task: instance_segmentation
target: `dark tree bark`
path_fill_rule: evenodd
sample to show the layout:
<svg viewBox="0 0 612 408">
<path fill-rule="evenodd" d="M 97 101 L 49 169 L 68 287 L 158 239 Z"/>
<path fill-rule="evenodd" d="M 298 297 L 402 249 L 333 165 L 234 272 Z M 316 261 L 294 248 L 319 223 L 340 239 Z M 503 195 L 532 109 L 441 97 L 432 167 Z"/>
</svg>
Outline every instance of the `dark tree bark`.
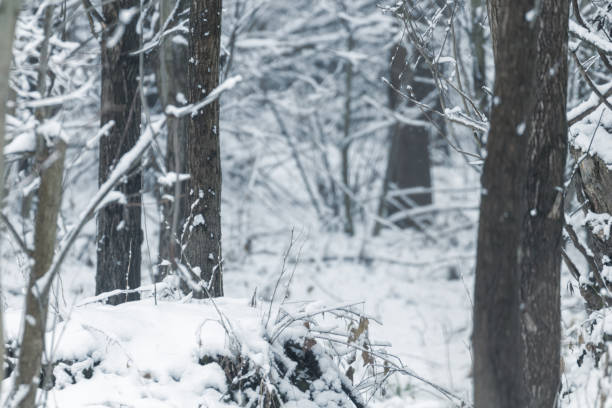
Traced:
<svg viewBox="0 0 612 408">
<path fill-rule="evenodd" d="M 561 231 L 563 223 L 563 176 L 567 151 L 566 97 L 567 93 L 567 45 L 569 4 L 567 0 L 518 1 L 492 0 L 489 5 L 498 23 L 494 37 L 496 73 L 495 92 L 483 179 L 484 193 L 482 197 L 478 244 L 474 317 L 474 355 L 475 407 L 554 407 L 559 389 L 560 373 L 560 283 Z"/>
<path fill-rule="evenodd" d="M 494 40 L 496 75 L 490 129 L 482 181 L 484 192 L 481 200 L 476 271 L 473 338 L 474 360 L 474 399 L 476 408 L 516 408 L 528 406 L 527 387 L 524 377 L 526 354 L 521 336 L 521 285 L 519 272 L 520 266 L 521 230 L 527 206 L 522 202 L 526 175 L 526 134 L 517 135 L 517 131 L 526 126 L 535 103 L 533 88 L 536 69 L 536 27 L 524 17 L 536 7 L 537 0 L 491 0 L 489 6 L 492 14 L 499 18 L 500 25 L 491 28 L 497 31 Z"/>
<path fill-rule="evenodd" d="M 526 352 L 525 380 L 528 385 L 528 407 L 554 407 L 560 384 L 561 333 L 560 292 L 560 270 L 564 213 L 563 197 L 564 177 L 568 141 L 567 106 L 569 0 L 541 0 L 540 7 L 541 12 L 537 21 L 538 36 L 537 41 L 536 84 L 534 90 L 537 100 L 526 129 L 528 140 L 525 162 L 527 176 L 524 188 L 524 203 L 528 206 L 523 214 L 521 243 L 519 248 L 521 285 L 521 330 Z"/>
<path fill-rule="evenodd" d="M 431 162 L 429 149 L 430 133 L 430 127 L 396 123 L 390 130 L 390 144 L 382 197 L 379 214 L 387 217 L 408 208 L 432 204 L 432 192 L 397 196 L 389 198 L 388 193 L 393 190 L 400 190 L 413 187 L 431 188 Z M 409 85 L 412 90 L 412 97 L 419 101 L 428 102 L 426 100 L 436 88 L 431 78 L 431 74 L 425 63 L 420 63 L 412 70 L 407 50 L 403 45 L 399 44 L 391 51 L 391 59 L 389 97 L 389 109 L 396 110 L 405 102 L 400 92 L 404 93 Z M 413 220 L 405 218 L 395 223 L 401 228 L 406 228 L 416 226 Z M 426 117 L 420 115 L 414 119 L 428 122 Z"/>
<path fill-rule="evenodd" d="M 101 106 L 101 126 L 112 120 L 115 124 L 107 135 L 100 138 L 99 185 L 103 184 L 120 158 L 133 147 L 140 135 L 141 103 L 138 90 L 138 57 L 128 55 L 132 51 L 137 50 L 139 46 L 139 38 L 136 32 L 137 15 L 123 26 L 124 33 L 118 40 L 113 38 L 116 29 L 120 28 L 119 11 L 139 6 L 138 0 L 118 0 L 104 3 L 103 14 L 107 27 L 102 36 L 102 83 Z M 115 203 L 107 206 L 98 213 L 96 294 L 117 289 L 135 288 L 140 286 L 141 248 L 143 237 L 141 226 L 141 200 L 142 174 L 138 166 L 117 189 L 125 195 L 127 204 Z M 108 300 L 109 304 L 118 304 L 128 300 L 139 300 L 139 294 L 134 294 L 114 296 Z"/>
<path fill-rule="evenodd" d="M 190 116 L 187 148 L 190 179 L 188 196 L 186 200 L 186 212 L 188 219 L 183 235 L 185 260 L 213 297 L 223 296 L 221 237 L 221 175 L 219 125 L 219 114 L 220 108 L 218 99 Z M 192 0 L 189 23 L 190 31 L 190 62 L 188 66 L 189 90 L 189 103 L 198 103 L 219 85 L 219 66 L 222 0 Z M 204 290 L 194 290 L 194 297 L 200 298 L 208 296 Z"/>
<path fill-rule="evenodd" d="M 188 81 L 187 75 L 188 53 L 188 46 L 173 42 L 174 35 L 170 35 L 163 38 L 160 48 L 160 66 L 158 83 L 162 105 L 164 109 L 169 105 L 180 106 L 186 102 L 177 98 L 177 94 L 181 94 L 187 99 Z M 184 223 L 186 218 L 184 200 L 187 193 L 187 183 L 182 181 L 176 181 L 173 186 L 161 186 L 162 210 L 162 221 L 160 226 L 159 253 L 160 260 L 169 260 L 173 265 L 180 254 L 180 247 L 177 240 L 177 232 Z M 167 142 L 165 163 L 168 171 L 178 174 L 187 174 L 187 137 L 189 121 L 187 117 L 175 117 L 167 114 Z M 169 20 L 168 29 L 174 27 L 179 20 L 178 15 L 188 9 L 188 0 L 180 0 L 175 10 L 175 0 L 161 0 L 160 11 L 162 24 Z M 163 277 L 167 271 L 162 270 L 159 277 Z"/>
</svg>

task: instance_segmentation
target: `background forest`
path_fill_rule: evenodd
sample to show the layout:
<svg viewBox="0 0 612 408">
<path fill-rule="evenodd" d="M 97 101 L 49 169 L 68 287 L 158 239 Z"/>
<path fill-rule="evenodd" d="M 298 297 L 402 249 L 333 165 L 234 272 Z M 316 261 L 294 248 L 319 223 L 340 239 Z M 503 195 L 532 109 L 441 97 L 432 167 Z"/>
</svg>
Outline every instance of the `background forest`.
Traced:
<svg viewBox="0 0 612 408">
<path fill-rule="evenodd" d="M 297 0 L 0 0 L 0 260 L 4 373 L 0 401 L 6 407 L 415 407 L 612 407 L 610 366 L 612 255 L 612 4 L 606 0 Z"/>
</svg>

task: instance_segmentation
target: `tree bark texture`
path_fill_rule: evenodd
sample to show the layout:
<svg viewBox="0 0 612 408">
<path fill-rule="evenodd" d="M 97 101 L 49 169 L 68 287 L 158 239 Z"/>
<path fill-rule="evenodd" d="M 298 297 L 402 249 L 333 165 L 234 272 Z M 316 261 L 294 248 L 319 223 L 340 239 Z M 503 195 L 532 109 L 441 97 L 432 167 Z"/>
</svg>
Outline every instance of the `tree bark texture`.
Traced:
<svg viewBox="0 0 612 408">
<path fill-rule="evenodd" d="M 5 132 L 5 119 L 7 112 L 7 102 L 9 98 L 9 79 L 10 65 L 12 58 L 12 46 L 14 35 L 20 4 L 20 0 L 6 0 L 0 3 L 0 211 L 2 210 L 4 197 L 4 152 Z M 3 313 L 2 306 L 0 303 L 0 361 L 4 361 L 4 346 Z M 0 383 L 4 378 L 4 370 L 0 370 Z"/>
<path fill-rule="evenodd" d="M 137 50 L 139 46 L 139 38 L 136 32 L 137 16 L 133 16 L 127 24 L 119 20 L 119 13 L 123 10 L 139 6 L 138 0 L 118 0 L 111 2 L 105 2 L 103 6 L 103 15 L 107 25 L 102 37 L 102 71 L 101 122 L 102 126 L 112 120 L 116 123 L 109 132 L 100 139 L 99 185 L 104 183 L 120 158 L 134 146 L 140 135 L 141 102 L 139 95 L 138 75 L 139 65 L 137 56 L 130 56 L 129 52 Z M 96 294 L 118 289 L 135 288 L 140 286 L 141 248 L 143 237 L 141 226 L 141 203 L 142 175 L 138 166 L 117 189 L 125 195 L 127 205 L 115 203 L 104 208 L 98 213 Z M 139 295 L 136 293 L 127 295 L 118 295 L 109 299 L 109 304 L 118 304 L 128 300 L 139 300 Z M 117 29 L 124 29 L 123 34 L 118 40 L 112 37 Z"/>
<path fill-rule="evenodd" d="M 568 139 L 567 110 L 569 0 L 541 0 L 537 28 L 536 84 L 534 90 L 537 100 L 526 129 L 527 141 L 527 154 L 524 160 L 527 172 L 523 201 L 528 206 L 523 215 L 521 244 L 519 248 L 520 260 L 520 291 L 522 336 L 526 353 L 525 377 L 529 407 L 554 407 L 560 384 L 561 335 L 560 290 L 560 269 L 564 216 L 563 191 Z"/>
<path fill-rule="evenodd" d="M 188 167 L 190 176 L 188 196 L 186 200 L 186 212 L 188 219 L 183 232 L 184 258 L 212 297 L 223 296 L 221 236 L 221 174 L 219 128 L 220 104 L 217 100 L 190 115 L 188 134 Z M 189 23 L 190 29 L 190 60 L 188 66 L 189 90 L 189 103 L 198 103 L 219 85 L 219 67 L 222 0 L 192 0 Z M 194 297 L 199 298 L 208 296 L 204 290 L 194 290 Z"/>
<path fill-rule="evenodd" d="M 476 408 L 516 408 L 528 406 L 527 387 L 524 377 L 526 358 L 521 332 L 521 284 L 518 272 L 521 265 L 521 230 L 527 205 L 522 202 L 526 175 L 525 157 L 527 149 L 527 134 L 520 135 L 520 129 L 526 127 L 535 103 L 533 88 L 536 69 L 536 26 L 525 18 L 528 12 L 535 9 L 537 0 L 491 0 L 489 13 L 498 16 L 500 25 L 491 28 L 497 31 L 493 38 L 497 43 L 495 57 L 496 76 L 487 151 L 482 180 L 484 190 L 481 200 L 479 225 L 473 324 L 474 374 L 474 399 Z"/>
<path fill-rule="evenodd" d="M 429 148 L 430 131 L 429 126 L 419 126 L 396 123 L 391 129 L 391 143 L 389 149 L 385 191 L 400 190 L 413 187 L 431 187 L 431 164 Z M 413 70 L 409 61 L 409 56 L 406 48 L 400 44 L 392 52 L 390 76 L 391 87 L 389 87 L 389 108 L 396 111 L 402 104 L 405 98 L 398 92 L 404 92 L 409 85 L 412 89 L 412 96 L 419 101 L 423 101 L 436 89 L 431 78 L 431 74 L 424 63 L 419 63 Z M 394 197 L 391 199 L 385 198 L 385 216 L 413 207 L 427 205 L 432 203 L 432 196 L 431 192 Z M 416 224 L 410 219 L 403 219 L 395 223 L 402 228 L 412 227 Z M 413 119 L 428 121 L 422 114 Z"/>
<path fill-rule="evenodd" d="M 189 50 L 187 44 L 173 42 L 175 35 L 163 37 L 160 47 L 160 77 L 159 81 L 161 102 L 164 109 L 169 105 L 180 106 L 186 102 L 176 96 L 181 93 L 187 99 L 188 89 L 187 67 Z M 180 254 L 180 248 L 177 238 L 179 228 L 183 226 L 186 217 L 184 201 L 187 193 L 187 183 L 183 181 L 177 181 L 171 187 L 161 186 L 162 204 L 162 221 L 160 226 L 159 255 L 160 260 L 169 260 L 173 265 Z M 187 174 L 187 138 L 189 121 L 187 117 L 178 118 L 167 114 L 167 141 L 165 162 L 167 171 L 182 174 Z M 174 27 L 179 20 L 178 15 L 188 9 L 188 0 L 161 0 L 160 11 L 162 24 L 169 20 L 168 29 Z M 166 271 L 161 271 L 161 276 L 165 275 Z"/>
</svg>

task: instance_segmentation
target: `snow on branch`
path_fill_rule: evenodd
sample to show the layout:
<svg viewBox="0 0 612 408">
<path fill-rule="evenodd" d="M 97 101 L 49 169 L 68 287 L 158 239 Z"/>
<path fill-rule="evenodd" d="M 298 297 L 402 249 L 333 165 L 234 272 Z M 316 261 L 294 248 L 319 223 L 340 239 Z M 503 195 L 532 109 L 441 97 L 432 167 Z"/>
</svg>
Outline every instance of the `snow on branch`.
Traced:
<svg viewBox="0 0 612 408">
<path fill-rule="evenodd" d="M 570 19 L 569 26 L 570 33 L 577 37 L 581 40 L 587 43 L 601 51 L 607 54 L 612 54 L 612 43 L 606 39 L 596 34 L 581 26 Z"/>
<path fill-rule="evenodd" d="M 571 126 L 578 122 L 596 110 L 603 102 L 602 98 L 600 98 L 594 91 L 589 98 L 585 101 L 580 104 L 569 111 L 567 115 L 568 124 Z M 606 98 L 611 102 L 610 100 L 612 97 L 612 84 L 607 84 L 609 85 L 599 87 L 599 92 Z"/>
<path fill-rule="evenodd" d="M 205 99 L 197 103 L 187 105 L 183 107 L 177 107 L 173 105 L 167 106 L 165 112 L 169 115 L 177 117 L 183 117 L 189 114 L 194 115 L 202 108 L 212 103 L 221 96 L 222 93 L 232 88 L 243 79 L 240 75 L 237 75 L 227 79 L 213 90 Z"/>
<path fill-rule="evenodd" d="M 28 108 L 38 108 L 52 106 L 62 105 L 66 102 L 81 98 L 85 96 L 89 90 L 93 88 L 96 82 L 97 78 L 93 75 L 87 82 L 73 92 L 61 95 L 28 101 L 23 103 L 21 106 Z"/>
<path fill-rule="evenodd" d="M 459 110 L 453 109 L 445 109 L 443 117 L 447 120 L 456 124 L 462 125 L 467 128 L 480 132 L 487 133 L 489 129 L 489 123 L 475 120 L 468 117 Z"/>
<path fill-rule="evenodd" d="M 170 285 L 166 282 L 159 282 L 151 284 L 132 289 L 117 289 L 110 291 L 102 293 L 98 295 L 86 298 L 79 302 L 76 306 L 79 307 L 95 303 L 102 302 L 114 296 L 123 294 L 140 293 L 156 292 L 160 292 L 173 289 L 172 285 Z"/>
</svg>

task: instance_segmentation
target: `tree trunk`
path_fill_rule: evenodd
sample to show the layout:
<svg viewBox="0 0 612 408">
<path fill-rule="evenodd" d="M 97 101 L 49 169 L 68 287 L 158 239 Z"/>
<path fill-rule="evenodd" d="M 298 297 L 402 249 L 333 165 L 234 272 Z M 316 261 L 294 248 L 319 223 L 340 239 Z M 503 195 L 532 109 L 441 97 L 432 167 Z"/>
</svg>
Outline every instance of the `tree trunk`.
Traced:
<svg viewBox="0 0 612 408">
<path fill-rule="evenodd" d="M 349 235 L 354 235 L 354 226 L 352 214 L 352 201 L 349 192 L 351 190 L 350 179 L 349 153 L 350 149 L 351 112 L 352 98 L 353 66 L 351 60 L 347 58 L 345 62 L 345 94 L 343 130 L 344 135 L 344 139 L 342 143 L 341 153 L 342 167 L 342 183 L 344 184 L 343 201 L 345 216 L 345 221 L 344 230 Z M 351 52 L 354 47 L 354 41 L 351 29 L 347 27 L 348 36 L 347 43 L 347 51 Z"/>
<path fill-rule="evenodd" d="M 560 292 L 560 269 L 564 215 L 563 197 L 564 175 L 567 152 L 568 128 L 566 117 L 567 108 L 569 0 L 541 0 L 540 7 L 541 13 L 536 21 L 538 31 L 536 69 L 536 84 L 534 90 L 537 100 L 526 129 L 528 139 L 527 154 L 524 159 L 527 172 L 523 201 L 528 206 L 523 214 L 521 243 L 519 249 L 520 255 L 521 330 L 525 351 L 525 380 L 528 385 L 528 407 L 554 407 L 560 384 L 561 333 Z"/>
<path fill-rule="evenodd" d="M 0 210 L 2 212 L 4 196 L 4 160 L 5 124 L 5 119 L 7 111 L 7 101 L 9 97 L 9 79 L 10 65 L 12 58 L 12 44 L 14 36 L 15 27 L 19 11 L 20 4 L 20 0 L 4 0 L 0 5 Z M 2 305 L 0 302 L 0 361 L 4 361 L 4 343 L 3 314 Z M 4 378 L 4 370 L 0 370 L 0 384 Z"/>
<path fill-rule="evenodd" d="M 38 200 L 35 221 L 34 244 L 34 264 L 30 274 L 27 288 L 23 330 L 17 367 L 14 392 L 25 392 L 19 396 L 20 400 L 15 400 L 15 406 L 26 408 L 34 407 L 39 380 L 45 337 L 48 310 L 49 292 L 45 289 L 41 294 L 34 286 L 37 280 L 45 274 L 51 265 L 55 251 L 57 223 L 61 203 L 64 160 L 66 147 L 59 135 L 55 135 L 55 146 L 48 146 L 46 136 L 38 134 L 37 139 L 37 166 L 40 172 L 40 185 L 37 192 Z M 42 97 L 47 95 L 46 77 L 49 52 L 49 42 L 54 6 L 47 6 L 45 13 L 45 39 L 41 45 L 38 89 Z M 48 118 L 48 112 L 43 108 L 39 108 L 36 112 L 37 121 L 41 124 Z"/>
<path fill-rule="evenodd" d="M 491 122 L 482 181 L 484 192 L 481 200 L 476 271 L 473 341 L 474 357 L 474 399 L 476 408 L 519 408 L 528 406 L 527 387 L 524 378 L 524 368 L 526 364 L 526 354 L 521 336 L 521 279 L 517 272 L 520 267 L 521 230 L 527 207 L 523 202 L 526 172 L 525 159 L 527 150 L 527 135 L 520 131 L 528 122 L 535 100 L 533 90 L 536 69 L 536 27 L 525 18 L 528 12 L 535 9 L 538 0 L 490 0 L 491 13 L 499 17 L 500 26 L 492 26 L 492 30 L 498 30 L 494 37 L 496 75 L 494 91 L 496 103 L 492 107 Z"/>
<path fill-rule="evenodd" d="M 161 102 L 164 109 L 169 105 L 179 106 L 186 102 L 188 86 L 187 80 L 188 44 L 176 43 L 172 40 L 183 35 L 171 35 L 163 38 L 160 48 L 160 76 L 159 81 Z M 186 218 L 184 201 L 187 191 L 187 182 L 176 180 L 173 186 L 161 186 L 162 206 L 162 221 L 160 227 L 159 250 L 159 260 L 169 260 L 173 266 L 180 254 L 180 247 L 177 240 L 177 232 L 184 223 Z M 178 175 L 187 173 L 187 147 L 188 118 L 184 117 L 178 118 L 167 114 L 167 127 L 166 168 L 168 172 L 174 172 Z M 168 29 L 174 27 L 178 21 L 178 15 L 188 9 L 188 1 L 162 0 L 160 10 L 162 25 L 169 19 Z M 164 276 L 168 271 L 160 270 L 160 277 Z M 180 94 L 186 99 L 176 98 Z"/>
<path fill-rule="evenodd" d="M 430 131 L 429 126 L 420 126 L 397 123 L 390 130 L 390 142 L 388 157 L 388 161 L 379 213 L 382 216 L 389 216 L 406 209 L 418 206 L 428 205 L 432 203 L 432 196 L 431 191 L 415 194 L 396 196 L 392 198 L 387 197 L 390 191 L 418 187 L 431 188 L 431 162 L 429 148 Z M 404 93 L 409 85 L 412 89 L 412 96 L 419 101 L 423 101 L 436 89 L 431 78 L 431 73 L 423 63 L 419 63 L 413 71 L 410 65 L 407 50 L 403 45 L 399 44 L 391 50 L 391 59 L 389 97 L 389 109 L 395 110 L 403 104 L 404 98 L 400 93 Z M 413 220 L 405 218 L 395 223 L 401 228 L 413 227 L 417 225 Z M 427 121 L 426 117 L 420 115 L 413 119 Z"/>
<path fill-rule="evenodd" d="M 483 89 L 486 85 L 486 72 L 485 49 L 485 32 L 484 28 L 485 20 L 485 4 L 483 0 L 471 0 L 471 18 L 472 22 L 471 37 L 471 46 L 473 51 L 472 72 L 472 78 L 475 100 L 476 103 L 481 112 L 486 113 L 487 109 L 487 95 Z"/>
<path fill-rule="evenodd" d="M 136 32 L 137 16 L 133 17 L 127 24 L 120 22 L 119 13 L 123 10 L 139 6 L 138 0 L 119 0 L 104 3 L 103 13 L 108 29 L 104 31 L 102 38 L 102 82 L 101 105 L 101 126 L 112 120 L 116 123 L 109 132 L 100 139 L 99 186 L 104 183 L 120 157 L 134 146 L 140 134 L 141 103 L 138 90 L 138 56 L 129 56 L 129 52 L 137 50 L 139 45 L 139 38 Z M 141 248 L 143 237 L 141 226 L 141 199 L 142 175 L 138 166 L 136 171 L 128 176 L 125 182 L 117 188 L 126 198 L 127 204 L 110 204 L 98 213 L 96 294 L 117 289 L 135 288 L 140 286 Z M 137 293 L 127 295 L 118 295 L 109 299 L 109 304 L 118 304 L 128 300 L 140 299 Z M 121 23 L 124 28 L 124 34 L 118 39 L 114 39 L 113 34 Z"/>
<path fill-rule="evenodd" d="M 184 259 L 200 280 L 212 297 L 223 296 L 222 273 L 221 229 L 221 175 L 219 125 L 219 116 L 220 106 L 219 99 L 189 116 L 188 141 L 187 145 L 190 186 L 185 208 L 189 217 L 183 232 Z M 222 4 L 222 0 L 192 0 L 189 23 L 190 31 L 190 62 L 188 66 L 189 90 L 189 103 L 198 103 L 219 85 L 219 66 Z M 198 298 L 207 297 L 206 291 L 194 289 L 194 297 Z"/>
</svg>

